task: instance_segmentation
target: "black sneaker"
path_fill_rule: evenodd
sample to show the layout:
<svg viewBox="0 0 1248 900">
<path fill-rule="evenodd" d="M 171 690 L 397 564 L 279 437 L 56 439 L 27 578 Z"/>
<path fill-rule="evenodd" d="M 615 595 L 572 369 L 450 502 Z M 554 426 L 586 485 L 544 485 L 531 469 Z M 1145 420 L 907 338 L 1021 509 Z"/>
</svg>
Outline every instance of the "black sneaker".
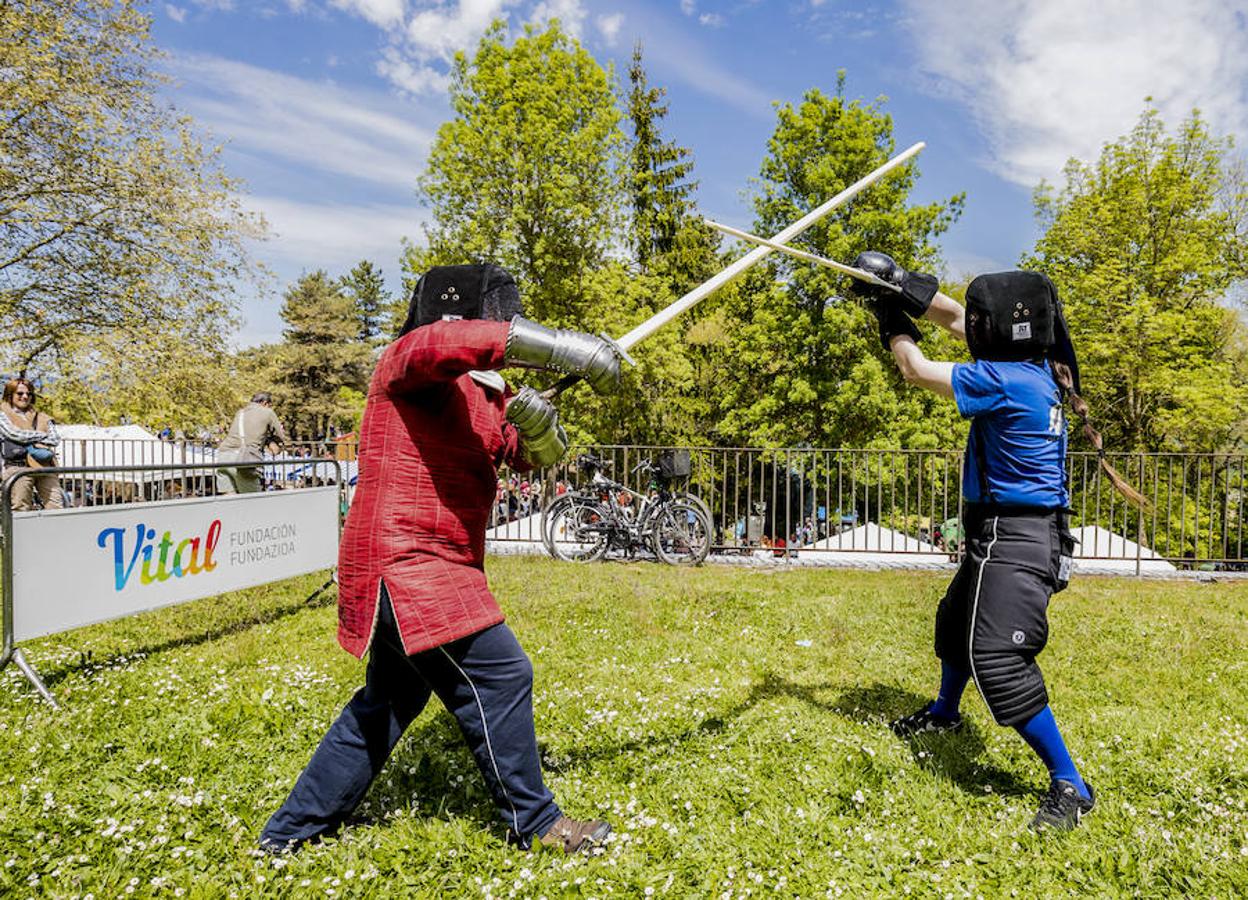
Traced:
<svg viewBox="0 0 1248 900">
<path fill-rule="evenodd" d="M 908 738 L 927 733 L 937 733 L 952 732 L 960 729 L 963 723 L 963 719 L 960 713 L 951 718 L 938 715 L 931 711 L 931 703 L 912 714 L 896 720 L 890 723 L 890 728 L 898 737 Z"/>
<path fill-rule="evenodd" d="M 1089 794 L 1089 798 L 1083 798 L 1074 784 L 1065 780 L 1053 780 L 1047 794 L 1031 824 L 1032 829 L 1039 832 L 1049 829 L 1060 831 L 1070 831 L 1079 825 L 1082 817 L 1091 811 L 1095 804 L 1095 792 L 1090 784 L 1085 783 Z"/>
</svg>

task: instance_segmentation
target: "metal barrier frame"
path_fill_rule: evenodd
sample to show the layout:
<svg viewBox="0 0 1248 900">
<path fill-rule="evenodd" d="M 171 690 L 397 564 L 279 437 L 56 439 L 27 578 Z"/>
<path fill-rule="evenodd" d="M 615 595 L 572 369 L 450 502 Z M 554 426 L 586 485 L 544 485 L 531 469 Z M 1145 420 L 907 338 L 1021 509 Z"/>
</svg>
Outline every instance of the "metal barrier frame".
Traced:
<svg viewBox="0 0 1248 900">
<path fill-rule="evenodd" d="M 84 474 L 107 474 L 153 472 L 180 472 L 210 470 L 317 464 L 335 466 L 338 497 L 338 530 L 340 538 L 344 523 L 343 503 L 346 486 L 343 482 L 341 461 L 330 459 L 282 458 L 251 462 L 220 462 L 177 465 L 151 465 L 25 469 L 8 475 L 0 486 L 0 555 L 3 567 L 3 577 L 0 588 L 2 594 L 3 644 L 0 654 L 0 672 L 12 661 L 41 696 L 55 709 L 60 709 L 53 696 L 14 638 L 13 529 L 12 491 L 15 484 L 23 478 Z M 313 598 L 333 582 L 332 578 L 313 593 Z"/>
</svg>

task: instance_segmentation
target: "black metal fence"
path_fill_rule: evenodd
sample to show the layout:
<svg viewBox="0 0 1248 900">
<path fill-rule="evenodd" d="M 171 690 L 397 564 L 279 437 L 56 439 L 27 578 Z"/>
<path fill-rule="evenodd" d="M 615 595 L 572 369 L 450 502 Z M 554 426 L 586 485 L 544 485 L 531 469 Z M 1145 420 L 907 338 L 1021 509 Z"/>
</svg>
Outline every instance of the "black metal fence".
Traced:
<svg viewBox="0 0 1248 900">
<path fill-rule="evenodd" d="M 961 450 L 691 448 L 692 472 L 686 487 L 711 509 L 715 553 L 743 553 L 769 550 L 781 555 L 842 551 L 905 555 L 938 553 L 956 557 L 961 547 Z M 1068 460 L 1073 527 L 1085 529 L 1082 556 L 1095 559 L 1156 558 L 1182 568 L 1248 569 L 1248 547 L 1245 543 L 1245 456 L 1241 454 L 1109 454 L 1109 460 L 1149 501 L 1140 511 L 1117 494 L 1101 472 L 1094 453 L 1071 453 Z M 188 441 L 89 440 L 63 442 L 60 465 L 165 465 L 165 471 L 141 480 L 76 478 L 63 483 L 70 505 L 127 502 L 213 493 L 215 474 L 200 466 L 216 458 L 211 447 Z M 540 542 L 540 508 L 553 497 L 584 480 L 574 464 L 578 453 L 588 451 L 611 461 L 610 477 L 644 494 L 651 478 L 638 464 L 655 458 L 667 447 L 606 445 L 574 450 L 560 465 L 525 474 L 501 471 L 489 538 L 500 541 Z M 309 465 L 268 473 L 268 488 L 291 488 L 324 483 L 340 471 L 349 482 L 355 474 L 356 445 L 343 441 L 287 445 L 282 456 L 304 456 Z"/>
<path fill-rule="evenodd" d="M 701 497 L 712 512 L 714 550 L 720 553 L 772 551 L 779 555 L 843 551 L 885 554 L 946 554 L 955 559 L 961 549 L 961 451 L 923 450 L 692 448 L 693 472 L 686 488 Z M 1110 454 L 1108 459 L 1149 501 L 1142 511 L 1126 502 L 1103 475 L 1094 453 L 1071 453 L 1068 462 L 1073 527 L 1082 537 L 1081 557 L 1102 560 L 1143 559 L 1169 563 L 1178 568 L 1248 569 L 1244 530 L 1245 456 L 1238 454 Z M 541 540 L 536 519 L 542 504 L 583 479 L 575 469 L 576 450 L 559 466 L 526 475 L 501 474 L 492 539 L 523 541 Z M 611 461 L 611 477 L 637 491 L 646 490 L 650 476 L 636 467 L 668 447 L 598 446 L 583 449 Z"/>
</svg>

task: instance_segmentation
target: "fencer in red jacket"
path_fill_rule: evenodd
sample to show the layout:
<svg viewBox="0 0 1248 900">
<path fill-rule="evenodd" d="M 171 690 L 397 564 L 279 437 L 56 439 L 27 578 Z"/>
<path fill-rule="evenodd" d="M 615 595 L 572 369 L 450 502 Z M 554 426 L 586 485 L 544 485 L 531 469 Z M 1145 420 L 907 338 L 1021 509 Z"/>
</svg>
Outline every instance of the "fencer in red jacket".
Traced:
<svg viewBox="0 0 1248 900">
<path fill-rule="evenodd" d="M 565 454 L 568 442 L 552 405 L 529 387 L 514 395 L 495 370 L 512 365 L 546 368 L 582 375 L 598 391 L 618 386 L 621 354 L 609 340 L 578 332 L 551 329 L 524 319 L 514 279 L 499 266 L 439 266 L 418 281 L 400 337 L 382 353 L 371 382 L 361 428 L 358 484 L 340 544 L 338 642 L 358 658 L 369 654 L 366 681 L 322 740 L 283 806 L 270 818 L 261 839 L 262 850 L 287 852 L 337 829 L 358 804 L 404 730 L 435 692 L 457 719 L 513 842 L 527 848 L 534 839 L 570 852 L 605 839 L 610 825 L 564 817 L 542 779 L 531 706 L 532 668 L 489 589 L 483 567 L 485 533 L 501 463 L 521 470 L 554 463 Z"/>
</svg>

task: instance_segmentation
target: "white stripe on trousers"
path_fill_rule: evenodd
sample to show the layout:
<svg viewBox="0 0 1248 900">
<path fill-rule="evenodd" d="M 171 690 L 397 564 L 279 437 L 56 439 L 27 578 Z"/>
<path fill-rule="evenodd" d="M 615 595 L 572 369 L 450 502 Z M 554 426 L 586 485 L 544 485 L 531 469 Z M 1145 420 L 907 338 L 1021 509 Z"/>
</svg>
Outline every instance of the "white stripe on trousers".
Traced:
<svg viewBox="0 0 1248 900">
<path fill-rule="evenodd" d="M 483 706 L 477 689 L 466 673 L 447 652 L 444 646 L 439 646 L 439 650 L 443 653 L 464 679 L 472 691 L 480 714 L 486 748 L 499 786 L 511 810 L 513 818 L 513 830 L 518 840 L 523 840 L 524 836 L 520 832 L 518 825 L 518 814 L 501 778 L 490 739 Z"/>
<path fill-rule="evenodd" d="M 975 667 L 973 648 L 978 606 L 982 584 L 984 568 L 991 559 L 992 550 L 997 540 L 997 533 L 999 517 L 993 517 L 993 537 L 986 550 L 984 558 L 980 565 L 977 580 L 969 629 L 968 650 L 968 658 L 970 663 L 972 678 L 980 694 L 993 717 L 995 722 L 999 723 L 991 705 L 988 701 L 980 683 Z"/>
</svg>

